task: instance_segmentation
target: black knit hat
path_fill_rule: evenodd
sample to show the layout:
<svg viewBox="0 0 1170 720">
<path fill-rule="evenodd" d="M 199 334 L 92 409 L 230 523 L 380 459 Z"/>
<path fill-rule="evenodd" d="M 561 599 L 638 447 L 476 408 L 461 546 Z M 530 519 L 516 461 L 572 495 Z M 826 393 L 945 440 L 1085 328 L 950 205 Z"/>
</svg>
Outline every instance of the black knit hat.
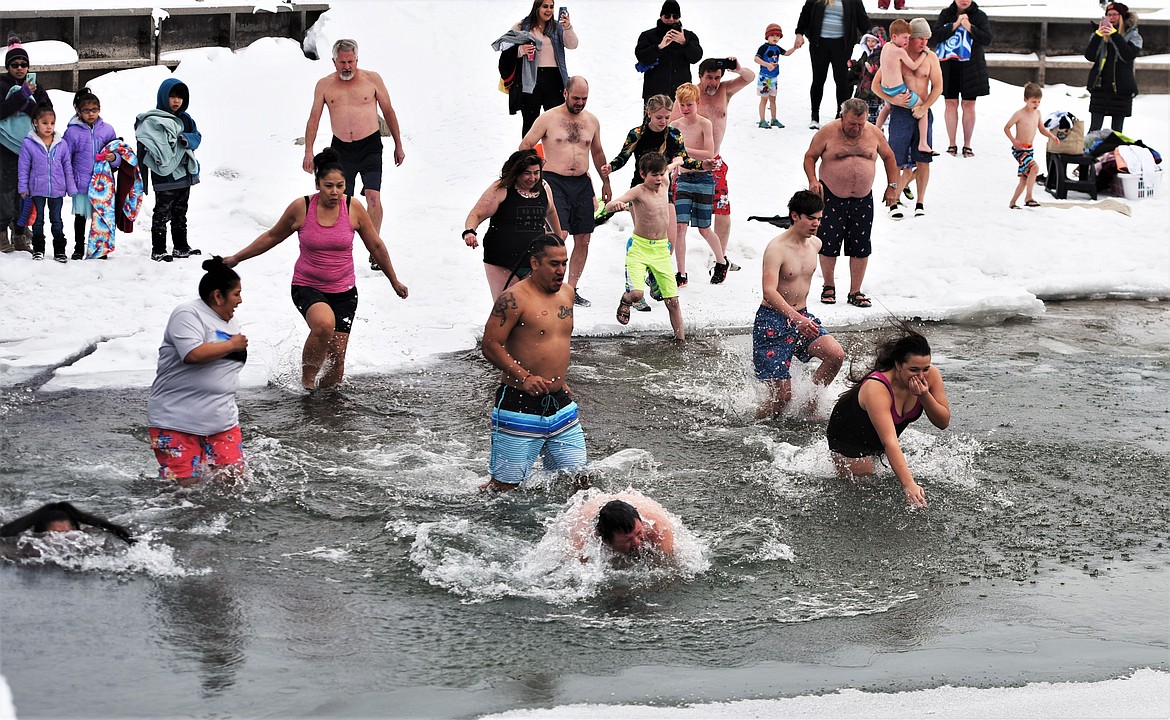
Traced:
<svg viewBox="0 0 1170 720">
<path fill-rule="evenodd" d="M 659 16 L 670 15 L 676 18 L 681 18 L 681 10 L 677 1 L 675 0 L 666 0 L 663 4 Z"/>
<path fill-rule="evenodd" d="M 7 45 L 8 47 L 5 58 L 5 69 L 9 66 L 15 58 L 22 58 L 29 63 L 29 56 L 27 52 L 21 44 L 20 38 L 12 34 L 8 39 Z"/>
</svg>

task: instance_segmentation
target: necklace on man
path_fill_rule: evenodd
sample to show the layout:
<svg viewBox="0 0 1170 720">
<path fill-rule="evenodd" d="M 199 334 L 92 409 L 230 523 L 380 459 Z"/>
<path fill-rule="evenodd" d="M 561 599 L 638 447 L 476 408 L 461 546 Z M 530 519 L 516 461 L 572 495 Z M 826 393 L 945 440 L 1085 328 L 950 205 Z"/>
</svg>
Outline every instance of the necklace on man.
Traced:
<svg viewBox="0 0 1170 720">
<path fill-rule="evenodd" d="M 841 133 L 845 139 L 846 144 L 849 145 L 854 146 L 858 144 L 861 138 L 860 135 L 856 138 L 851 141 L 848 135 L 846 134 L 843 125 L 840 128 Z"/>
</svg>

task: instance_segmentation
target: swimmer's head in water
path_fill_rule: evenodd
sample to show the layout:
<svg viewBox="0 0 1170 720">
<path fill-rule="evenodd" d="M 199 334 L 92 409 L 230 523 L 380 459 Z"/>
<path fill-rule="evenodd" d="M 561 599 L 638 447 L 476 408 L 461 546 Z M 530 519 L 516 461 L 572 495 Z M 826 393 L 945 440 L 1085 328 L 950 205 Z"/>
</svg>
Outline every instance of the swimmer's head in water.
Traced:
<svg viewBox="0 0 1170 720">
<path fill-rule="evenodd" d="M 611 500 L 599 509 L 596 527 L 596 531 L 599 537 L 616 552 L 627 554 L 638 554 L 645 537 L 645 529 L 637 510 L 631 505 L 621 500 Z"/>
<path fill-rule="evenodd" d="M 49 507 L 47 511 L 40 516 L 32 528 L 34 532 L 66 532 L 80 529 L 69 512 L 59 507 Z"/>
</svg>

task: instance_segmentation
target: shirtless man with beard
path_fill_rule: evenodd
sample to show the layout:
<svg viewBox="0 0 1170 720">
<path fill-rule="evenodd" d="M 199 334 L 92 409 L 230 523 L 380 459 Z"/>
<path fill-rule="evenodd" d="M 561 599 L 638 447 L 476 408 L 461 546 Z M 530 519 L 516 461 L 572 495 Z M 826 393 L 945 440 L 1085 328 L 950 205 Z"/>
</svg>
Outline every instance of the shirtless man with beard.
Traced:
<svg viewBox="0 0 1170 720">
<path fill-rule="evenodd" d="M 600 124 L 596 116 L 585 110 L 589 88 L 587 81 L 581 75 L 570 78 L 564 93 L 565 103 L 540 115 L 520 143 L 519 150 L 531 149 L 542 142 L 544 159 L 543 177 L 552 191 L 563 235 L 573 234 L 574 242 L 570 259 L 566 284 L 574 288 L 574 303 L 583 307 L 592 304 L 575 292 L 586 263 L 596 207 L 593 185 L 589 175 L 590 156 L 597 171 L 607 162 L 600 140 Z M 602 199 L 607 203 L 612 196 L 608 178 L 602 177 Z"/>
<path fill-rule="evenodd" d="M 810 190 L 823 198 L 825 205 L 818 235 L 822 243 L 819 260 L 824 284 L 820 299 L 823 304 L 836 303 L 834 279 L 835 264 L 842 247 L 850 260 L 850 288 L 847 298 L 848 303 L 857 307 L 871 307 L 871 301 L 860 291 L 872 245 L 870 240 L 874 214 L 872 191 L 876 174 L 876 161 L 880 158 L 884 166 L 887 180 L 883 201 L 888 206 L 895 202 L 898 190 L 898 171 L 893 152 L 882 133 L 876 126 L 868 123 L 868 107 L 862 99 L 850 98 L 842 104 L 840 117 L 822 127 L 814 136 L 804 157 L 804 167 Z M 819 160 L 820 164 L 819 179 L 816 166 Z"/>
</svg>

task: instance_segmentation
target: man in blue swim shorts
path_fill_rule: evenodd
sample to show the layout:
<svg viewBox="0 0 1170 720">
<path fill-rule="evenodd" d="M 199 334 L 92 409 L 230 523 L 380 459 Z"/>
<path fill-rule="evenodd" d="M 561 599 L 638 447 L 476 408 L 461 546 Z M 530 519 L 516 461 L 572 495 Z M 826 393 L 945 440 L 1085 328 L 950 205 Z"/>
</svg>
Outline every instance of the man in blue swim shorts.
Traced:
<svg viewBox="0 0 1170 720">
<path fill-rule="evenodd" d="M 802 190 L 794 195 L 788 205 L 792 224 L 789 229 L 769 242 L 763 257 L 763 302 L 757 312 L 753 329 L 753 361 L 756 377 L 768 383 L 768 398 L 757 413 L 758 417 L 775 417 L 782 413 L 791 398 L 790 364 L 794 356 L 806 363 L 813 357 L 821 358 L 821 364 L 813 376 L 813 383 L 827 387 L 840 369 L 845 355 L 841 346 L 823 327 L 818 319 L 807 311 L 806 303 L 821 244 L 816 234 L 821 222 L 824 206 L 822 199 L 812 191 Z M 810 405 L 815 406 L 815 396 Z"/>
<path fill-rule="evenodd" d="M 483 356 L 503 372 L 491 415 L 492 445 L 489 466 L 491 477 L 481 490 L 510 491 L 528 478 L 537 459 L 543 456 L 545 471 L 574 471 L 584 467 L 588 459 L 576 404 L 565 378 L 570 362 L 570 341 L 574 320 L 574 288 L 564 282 L 568 267 L 568 255 L 563 239 L 548 233 L 537 238 L 530 260 L 531 273 L 499 294 L 484 330 L 482 345 Z"/>
</svg>

